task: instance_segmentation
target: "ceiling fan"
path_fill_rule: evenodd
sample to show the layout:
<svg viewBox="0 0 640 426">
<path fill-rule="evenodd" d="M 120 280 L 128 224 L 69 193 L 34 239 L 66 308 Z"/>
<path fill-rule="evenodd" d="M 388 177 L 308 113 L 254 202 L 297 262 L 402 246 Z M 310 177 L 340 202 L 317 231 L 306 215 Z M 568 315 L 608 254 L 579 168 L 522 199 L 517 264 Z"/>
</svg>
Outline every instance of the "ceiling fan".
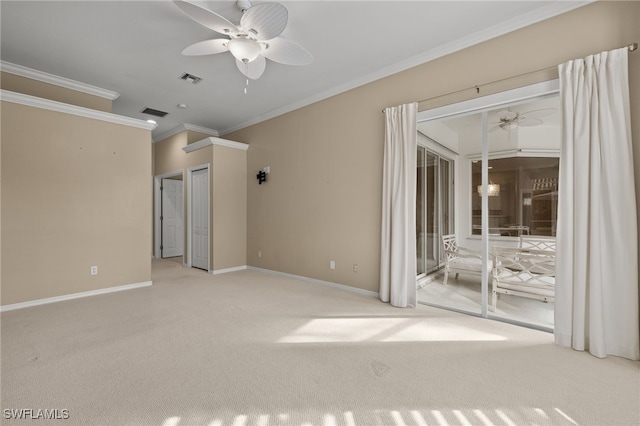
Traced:
<svg viewBox="0 0 640 426">
<path fill-rule="evenodd" d="M 497 124 L 488 131 L 491 132 L 501 129 L 506 131 L 516 126 L 534 126 L 542 124 L 544 122 L 539 118 L 555 113 L 555 108 L 547 108 L 522 113 L 509 110 L 504 110 L 497 112 L 498 122 L 493 122 Z"/>
<path fill-rule="evenodd" d="M 279 3 L 262 3 L 254 5 L 248 0 L 236 0 L 236 6 L 243 12 L 239 25 L 234 24 L 222 16 L 198 5 L 185 1 L 174 0 L 175 4 L 185 13 L 195 21 L 214 31 L 224 35 L 229 38 L 218 38 L 199 42 L 189 46 L 182 51 L 183 55 L 193 56 L 206 55 L 229 52 L 235 57 L 237 68 L 249 79 L 258 79 L 263 73 L 266 67 L 266 59 L 287 65 L 308 65 L 314 60 L 311 54 L 301 46 L 294 42 L 278 36 L 285 30 L 288 19 L 288 11 L 285 6 Z"/>
</svg>

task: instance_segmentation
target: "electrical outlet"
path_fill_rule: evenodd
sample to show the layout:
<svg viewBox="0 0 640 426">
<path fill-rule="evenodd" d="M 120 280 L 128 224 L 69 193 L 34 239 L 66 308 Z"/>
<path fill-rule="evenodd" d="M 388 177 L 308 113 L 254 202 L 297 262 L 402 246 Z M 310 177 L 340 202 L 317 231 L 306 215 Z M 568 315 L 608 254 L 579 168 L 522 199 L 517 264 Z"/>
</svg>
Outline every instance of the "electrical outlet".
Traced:
<svg viewBox="0 0 640 426">
<path fill-rule="evenodd" d="M 331 259 L 330 264 L 329 266 L 331 270 L 335 270 L 335 262 L 336 261 L 332 260 Z"/>
<path fill-rule="evenodd" d="M 353 264 L 353 272 L 356 273 L 358 272 L 358 264 Z"/>
<path fill-rule="evenodd" d="M 98 273 L 98 266 L 91 266 L 91 267 L 90 271 L 91 275 L 97 275 Z"/>
<path fill-rule="evenodd" d="M 262 257 L 262 253 L 263 252 L 259 251 L 257 253 L 258 258 L 261 258 Z"/>
</svg>

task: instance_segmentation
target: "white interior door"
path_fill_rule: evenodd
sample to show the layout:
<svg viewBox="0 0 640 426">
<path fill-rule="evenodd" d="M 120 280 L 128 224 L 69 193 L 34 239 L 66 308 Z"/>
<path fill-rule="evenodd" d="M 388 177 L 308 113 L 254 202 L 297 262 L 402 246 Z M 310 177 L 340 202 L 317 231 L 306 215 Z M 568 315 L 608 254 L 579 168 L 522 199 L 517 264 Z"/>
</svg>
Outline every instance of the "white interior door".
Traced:
<svg viewBox="0 0 640 426">
<path fill-rule="evenodd" d="M 161 193 L 162 203 L 162 211 L 161 215 L 162 229 L 162 237 L 161 248 L 162 258 L 181 256 L 184 251 L 184 230 L 183 207 L 183 182 L 180 180 L 166 179 L 162 179 Z"/>
<path fill-rule="evenodd" d="M 192 227 L 191 231 L 192 235 L 192 266 L 198 268 L 209 270 L 209 264 L 209 178 L 208 169 L 195 170 L 192 174 Z"/>
</svg>

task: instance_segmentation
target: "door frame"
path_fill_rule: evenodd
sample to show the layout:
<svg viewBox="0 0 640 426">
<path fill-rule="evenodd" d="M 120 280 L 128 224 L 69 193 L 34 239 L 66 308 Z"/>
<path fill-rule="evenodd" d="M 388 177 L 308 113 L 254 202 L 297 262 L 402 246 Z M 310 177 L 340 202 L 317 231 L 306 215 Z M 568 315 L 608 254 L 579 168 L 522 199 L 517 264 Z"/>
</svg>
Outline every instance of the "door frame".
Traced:
<svg viewBox="0 0 640 426">
<path fill-rule="evenodd" d="M 160 218 L 162 210 L 161 199 L 161 191 L 162 179 L 178 176 L 183 176 L 183 195 L 184 193 L 184 174 L 183 170 L 178 170 L 157 175 L 153 177 L 154 195 L 154 219 L 153 223 L 154 241 L 153 257 L 156 259 L 162 259 L 160 245 L 161 247 L 162 237 L 161 222 Z M 183 217 L 184 219 L 184 199 L 182 205 Z"/>
<path fill-rule="evenodd" d="M 192 183 L 193 173 L 200 170 L 206 169 L 208 178 L 207 210 L 208 236 L 208 242 L 207 271 L 211 272 L 211 170 L 210 163 L 205 163 L 205 164 L 189 167 L 187 170 L 187 222 L 187 241 L 186 245 L 187 249 L 186 267 L 192 267 L 192 244 L 193 238 L 192 219 L 193 187 Z"/>
</svg>

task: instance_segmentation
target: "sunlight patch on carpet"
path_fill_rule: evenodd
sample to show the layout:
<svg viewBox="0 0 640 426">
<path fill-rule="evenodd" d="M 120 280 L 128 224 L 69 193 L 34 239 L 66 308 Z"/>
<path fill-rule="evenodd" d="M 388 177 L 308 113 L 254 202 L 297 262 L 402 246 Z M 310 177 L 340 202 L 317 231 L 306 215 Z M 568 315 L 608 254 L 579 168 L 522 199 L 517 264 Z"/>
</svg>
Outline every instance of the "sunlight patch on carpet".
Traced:
<svg viewBox="0 0 640 426">
<path fill-rule="evenodd" d="M 575 426 L 577 422 L 559 408 L 514 407 L 504 406 L 497 408 L 488 407 L 477 408 L 443 406 L 435 408 L 416 407 L 408 408 L 376 408 L 349 410 L 339 410 L 328 412 L 323 410 L 317 411 L 313 409 L 306 411 L 288 410 L 284 407 L 269 414 L 267 410 L 257 413 L 236 413 L 230 412 L 225 415 L 214 415 L 206 426 L 279 426 L 288 425 L 311 426 L 335 426 L 340 425 L 351 426 L 375 424 L 394 426 L 405 426 L 409 425 L 424 426 L 493 426 L 504 425 L 515 426 L 523 424 L 551 424 L 561 426 Z M 189 415 L 167 417 L 161 426 L 185 426 L 196 423 Z"/>
<path fill-rule="evenodd" d="M 279 339 L 277 343 L 306 343 L 359 342 L 367 341 L 380 342 L 431 342 L 454 341 L 499 341 L 506 340 L 505 336 L 498 335 L 463 326 L 449 323 L 439 323 L 424 321 L 417 321 L 405 318 L 323 318 L 311 320 L 288 335 Z"/>
</svg>

